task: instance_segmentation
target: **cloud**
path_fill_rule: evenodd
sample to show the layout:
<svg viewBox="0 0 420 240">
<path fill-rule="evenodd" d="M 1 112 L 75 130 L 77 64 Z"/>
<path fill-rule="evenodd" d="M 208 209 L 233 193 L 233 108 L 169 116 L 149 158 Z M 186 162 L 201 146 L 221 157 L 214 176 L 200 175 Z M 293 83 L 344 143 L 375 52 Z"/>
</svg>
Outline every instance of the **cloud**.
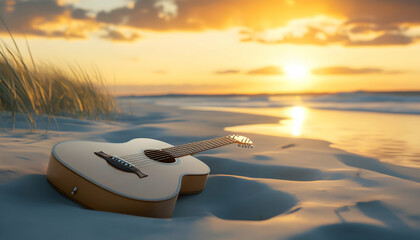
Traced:
<svg viewBox="0 0 420 240">
<path fill-rule="evenodd" d="M 252 23 L 259 25 L 259 21 L 254 21 L 248 17 L 256 15 L 253 6 L 260 4 L 249 3 L 250 1 L 243 2 L 238 0 L 230 0 L 226 1 L 218 0 L 207 1 L 201 0 L 197 0 L 193 1 L 189 0 L 180 1 L 164 0 L 138 0 L 133 8 L 123 7 L 115 9 L 111 11 L 103 11 L 98 13 L 97 21 L 102 22 L 125 25 L 138 28 L 159 31 L 170 31 L 174 30 L 183 31 L 199 31 L 211 29 L 223 30 L 231 27 L 244 26 L 248 26 Z M 265 14 L 264 18 L 266 22 L 275 21 L 274 14 Z M 275 0 L 268 0 L 272 4 L 279 3 Z M 240 5 L 248 5 L 245 10 Z M 249 23 L 243 23 L 245 21 Z"/>
<path fill-rule="evenodd" d="M 396 25 L 384 25 L 380 26 L 369 23 L 349 23 L 346 20 L 323 16 L 318 16 L 313 18 L 301 19 L 290 21 L 286 27 L 262 31 L 244 30 L 240 32 L 243 35 L 242 42 L 253 41 L 266 44 L 298 44 L 323 45 L 338 44 L 346 46 L 378 46 L 407 45 L 416 42 L 420 37 L 420 33 L 414 34 L 409 34 L 409 29 L 405 27 L 401 27 Z"/>
<path fill-rule="evenodd" d="M 284 73 L 283 69 L 277 66 L 268 66 L 264 67 L 252 70 L 249 71 L 248 74 L 253 75 L 283 75 Z"/>
<path fill-rule="evenodd" d="M 96 20 L 101 22 L 159 31 L 179 30 L 184 31 L 197 31 L 211 29 L 225 29 L 233 27 L 242 27 L 246 29 L 242 41 L 255 41 L 263 43 L 270 43 L 313 44 L 317 45 L 340 44 L 349 46 L 396 45 L 407 45 L 415 42 L 419 36 L 408 36 L 405 31 L 414 26 L 420 26 L 420 1 L 412 0 L 354 0 L 350 1 L 322 0 L 317 1 L 307 0 L 268 0 L 254 1 L 232 0 L 185 0 L 181 1 L 171 0 L 137 0 L 133 8 L 122 7 L 107 11 L 98 12 Z M 332 25 L 324 21 L 322 25 L 310 23 L 309 19 L 316 20 L 317 16 L 330 16 Z M 267 30 L 283 29 L 281 36 L 267 36 Z M 294 26 L 287 26 L 295 20 Z M 296 19 L 304 20 L 296 24 Z"/>
<path fill-rule="evenodd" d="M 0 14 L 6 21 L 12 31 L 19 34 L 50 37 L 85 38 L 92 32 L 99 31 L 104 27 L 127 27 L 142 30 L 165 31 L 184 31 L 221 30 L 236 27 L 246 29 L 242 33 L 243 41 L 253 41 L 269 44 L 312 44 L 319 45 L 338 44 L 348 46 L 373 46 L 406 45 L 414 43 L 420 38 L 420 33 L 414 34 L 409 34 L 410 30 L 420 26 L 420 0 L 354 0 L 348 1 L 326 0 L 262 0 L 258 1 L 226 0 L 137 0 L 132 4 L 116 7 L 110 10 L 97 12 L 79 7 L 89 5 L 72 5 L 73 1 L 43 0 L 1 0 L 0 5 Z M 108 39 L 128 39 L 114 33 L 110 33 Z"/>
<path fill-rule="evenodd" d="M 32 36 L 71 38 L 86 38 L 88 32 L 89 32 L 96 28 L 95 23 L 92 19 L 87 16 L 87 11 L 80 9 L 76 9 L 69 5 L 61 5 L 53 0 L 46 0 L 28 1 L 18 0 L 14 1 L 0 1 L 0 15 L 13 34 L 17 35 L 22 34 Z M 5 32 L 4 26 L 0 31 Z"/>
<path fill-rule="evenodd" d="M 395 32 L 393 33 L 389 32 L 373 34 L 374 36 L 366 36 L 365 39 L 352 39 L 351 34 L 344 33 L 339 30 L 333 34 L 329 34 L 322 30 L 314 28 L 308 28 L 306 33 L 300 36 L 296 36 L 291 33 L 284 34 L 278 38 L 271 39 L 255 34 L 245 36 L 240 40 L 243 42 L 255 41 L 260 43 L 269 44 L 291 44 L 314 45 L 325 45 L 338 44 L 346 46 L 381 46 L 404 45 L 408 45 L 414 43 L 420 39 L 420 36 L 408 36 L 401 32 Z"/>
<path fill-rule="evenodd" d="M 420 15 L 418 14 L 420 9 L 420 2 L 416 0 L 363 0 L 339 1 L 329 0 L 330 5 L 336 12 L 347 16 L 350 22 L 369 23 L 373 23 L 379 25 L 388 25 L 404 23 L 420 23 Z"/>
<path fill-rule="evenodd" d="M 71 10 L 71 16 L 73 19 L 77 19 L 81 20 L 90 19 L 90 17 L 88 15 L 88 11 L 84 9 L 78 8 Z"/>
<path fill-rule="evenodd" d="M 259 30 L 284 26 L 288 22 L 294 19 L 305 18 L 321 15 L 333 16 L 343 18 L 355 23 L 374 23 L 380 25 L 407 23 L 420 23 L 420 2 L 416 0 L 354 0 L 348 1 L 326 0 L 266 0 L 254 1 L 232 0 L 177 0 L 136 0 L 134 7 L 121 7 L 108 11 L 103 11 L 98 14 L 98 20 L 110 23 L 123 24 L 141 28 L 151 28 L 155 30 L 180 30 L 203 29 L 223 29 L 231 27 L 245 27 Z"/>
<path fill-rule="evenodd" d="M 394 71 L 386 70 L 379 68 L 353 68 L 341 66 L 333 66 L 329 67 L 326 67 L 314 69 L 312 70 L 312 74 L 319 75 L 353 75 L 372 74 L 395 74 L 402 73 L 399 71 Z"/>
<path fill-rule="evenodd" d="M 225 69 L 227 70 L 222 70 L 216 71 L 213 73 L 220 75 L 236 74 L 240 73 L 242 71 L 235 69 Z"/>
<path fill-rule="evenodd" d="M 11 32 L 15 35 L 35 36 L 51 38 L 85 39 L 97 32 L 106 31 L 100 37 L 108 40 L 122 42 L 132 42 L 141 38 L 138 33 L 131 31 L 114 30 L 114 26 L 108 24 L 98 23 L 95 18 L 89 10 L 80 8 L 75 8 L 71 4 L 61 3 L 63 1 L 47 0 L 26 1 L 22 0 L 12 1 L 0 1 L 0 15 Z M 0 27 L 0 31 L 6 32 L 5 27 Z"/>
<path fill-rule="evenodd" d="M 124 25 L 144 29 L 148 29 L 158 31 L 177 30 L 188 31 L 198 31 L 212 29 L 225 29 L 233 27 L 245 27 L 260 30 L 282 26 L 291 19 L 305 17 L 311 12 L 313 13 L 309 15 L 319 14 L 320 8 L 312 8 L 313 3 L 306 0 L 311 5 L 311 9 L 293 6 L 292 1 L 272 0 L 251 1 L 235 0 L 181 0 L 137 0 L 133 8 L 127 7 L 121 7 L 108 11 L 102 11 L 97 14 L 97 21 L 101 22 Z"/>
<path fill-rule="evenodd" d="M 367 41 L 348 41 L 345 45 L 352 46 L 381 46 L 400 45 L 406 45 L 411 44 L 418 40 L 420 36 L 415 36 L 413 37 L 407 36 L 402 33 L 385 33 L 383 34 L 378 36 L 374 38 Z"/>
<path fill-rule="evenodd" d="M 140 39 L 140 35 L 138 33 L 134 32 L 133 32 L 126 34 L 121 31 L 113 29 L 105 29 L 106 33 L 100 36 L 103 37 L 101 38 L 112 40 L 110 41 L 123 42 L 132 42 L 137 40 Z"/>
</svg>

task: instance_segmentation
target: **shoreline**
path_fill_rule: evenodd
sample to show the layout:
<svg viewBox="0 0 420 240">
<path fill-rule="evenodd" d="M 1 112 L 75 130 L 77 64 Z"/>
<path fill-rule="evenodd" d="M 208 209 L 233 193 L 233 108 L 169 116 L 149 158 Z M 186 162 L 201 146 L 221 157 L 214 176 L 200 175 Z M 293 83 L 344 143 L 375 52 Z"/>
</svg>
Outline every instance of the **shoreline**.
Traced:
<svg viewBox="0 0 420 240">
<path fill-rule="evenodd" d="M 279 117 L 278 124 L 262 123 L 258 124 L 238 125 L 225 128 L 227 131 L 247 133 L 255 133 L 264 135 L 308 139 L 326 141 L 332 144 L 331 146 L 359 155 L 378 159 L 386 163 L 390 163 L 396 165 L 420 169 L 420 148 L 417 148 L 416 136 L 420 134 L 420 128 L 413 127 L 417 121 L 420 121 L 420 116 L 409 114 L 379 113 L 375 112 L 353 111 L 347 111 L 328 109 L 320 109 L 301 106 L 293 106 L 295 107 L 259 108 L 233 107 L 185 107 L 185 109 L 196 110 L 229 112 L 251 114 L 255 114 L 264 116 Z M 347 119 L 355 119 L 355 121 L 346 122 Z M 405 133 L 403 137 L 399 132 Z M 377 125 L 378 121 L 382 123 Z"/>
</svg>

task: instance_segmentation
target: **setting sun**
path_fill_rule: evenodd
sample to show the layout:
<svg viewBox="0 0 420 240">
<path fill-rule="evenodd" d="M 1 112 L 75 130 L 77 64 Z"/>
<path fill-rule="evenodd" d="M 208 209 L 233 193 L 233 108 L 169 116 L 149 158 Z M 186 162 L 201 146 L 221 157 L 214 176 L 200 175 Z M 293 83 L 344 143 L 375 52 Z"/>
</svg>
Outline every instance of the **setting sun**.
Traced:
<svg viewBox="0 0 420 240">
<path fill-rule="evenodd" d="M 292 78 L 301 78 L 307 76 L 308 72 L 308 69 L 304 66 L 300 64 L 289 64 L 285 66 L 285 71 L 287 75 L 288 76 Z"/>
</svg>

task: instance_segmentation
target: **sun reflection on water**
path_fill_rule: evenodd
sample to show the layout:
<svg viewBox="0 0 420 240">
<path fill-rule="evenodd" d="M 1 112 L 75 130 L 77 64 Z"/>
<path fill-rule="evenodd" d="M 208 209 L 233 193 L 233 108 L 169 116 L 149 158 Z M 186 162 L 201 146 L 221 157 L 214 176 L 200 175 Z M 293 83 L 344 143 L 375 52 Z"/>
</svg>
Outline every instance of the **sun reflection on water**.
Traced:
<svg viewBox="0 0 420 240">
<path fill-rule="evenodd" d="M 288 116 L 292 119 L 285 121 L 284 121 L 288 127 L 289 126 L 290 126 L 290 130 L 292 135 L 295 136 L 300 136 L 302 132 L 302 128 L 305 118 L 306 107 L 297 106 L 287 109 L 288 113 L 287 111 Z"/>
<path fill-rule="evenodd" d="M 294 137 L 325 140 L 333 144 L 332 146 L 351 152 L 380 159 L 395 164 L 420 167 L 420 147 L 419 143 L 420 129 L 419 125 L 420 119 L 419 115 L 377 113 L 363 112 L 327 110 L 310 108 L 297 105 L 292 107 L 274 108 L 223 108 L 229 111 L 266 115 L 270 116 L 283 117 L 278 124 L 257 124 L 234 126 L 225 128 L 226 131 L 262 134 L 287 137 Z"/>
</svg>

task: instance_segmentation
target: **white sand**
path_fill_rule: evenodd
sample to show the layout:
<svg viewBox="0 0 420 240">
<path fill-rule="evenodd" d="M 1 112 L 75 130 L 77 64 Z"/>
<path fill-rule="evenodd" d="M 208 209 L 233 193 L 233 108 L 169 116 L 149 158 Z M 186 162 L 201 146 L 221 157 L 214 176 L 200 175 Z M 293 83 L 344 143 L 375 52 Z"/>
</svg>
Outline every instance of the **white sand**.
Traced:
<svg viewBox="0 0 420 240">
<path fill-rule="evenodd" d="M 221 238 L 256 239 L 420 239 L 420 170 L 387 164 L 377 160 L 351 154 L 338 149 L 331 148 L 327 142 L 315 140 L 283 138 L 259 135 L 248 135 L 255 143 L 255 149 L 240 149 L 233 145 L 198 154 L 197 157 L 209 165 L 212 171 L 205 190 L 199 194 L 179 197 L 172 219 L 157 219 L 89 210 L 77 205 L 54 190 L 46 180 L 45 173 L 51 148 L 56 142 L 68 140 L 84 140 L 122 142 L 141 137 L 159 139 L 175 145 L 227 135 L 223 127 L 246 124 L 279 122 L 277 118 L 235 113 L 178 110 L 173 108 L 149 105 L 134 104 L 126 108 L 120 120 L 112 122 L 97 122 L 60 118 L 56 119 L 59 127 L 51 127 L 47 134 L 43 129 L 36 133 L 31 133 L 24 129 L 25 121 L 19 118 L 16 131 L 2 129 L 0 135 L 0 239 L 217 239 Z M 1 123 L 5 128 L 8 118 L 7 114 L 1 113 L 0 118 Z"/>
</svg>

